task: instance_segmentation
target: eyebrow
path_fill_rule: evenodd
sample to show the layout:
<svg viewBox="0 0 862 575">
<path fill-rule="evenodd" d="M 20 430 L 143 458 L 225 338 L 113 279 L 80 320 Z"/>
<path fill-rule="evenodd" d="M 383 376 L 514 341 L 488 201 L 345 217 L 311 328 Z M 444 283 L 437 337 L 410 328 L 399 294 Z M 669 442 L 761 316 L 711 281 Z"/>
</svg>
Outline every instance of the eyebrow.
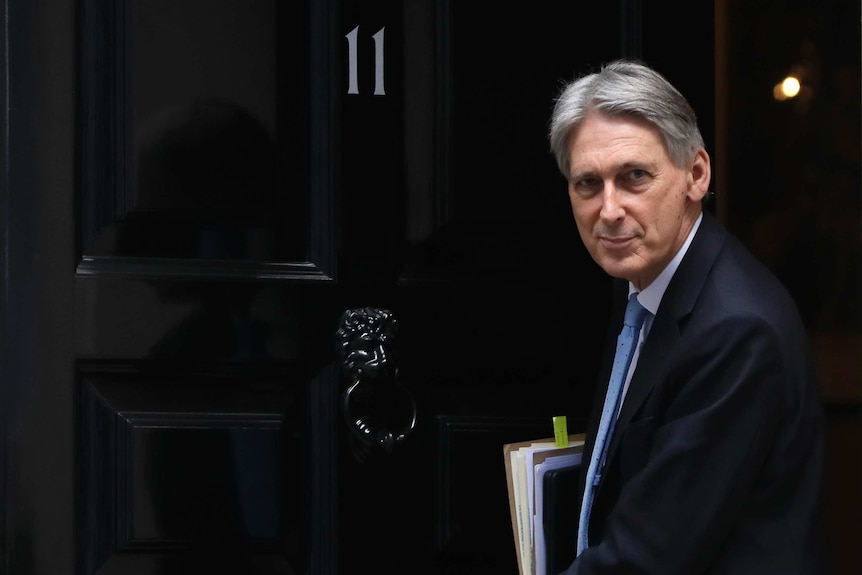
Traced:
<svg viewBox="0 0 862 575">
<path fill-rule="evenodd" d="M 650 162 L 642 161 L 627 161 L 620 164 L 615 165 L 611 168 L 613 173 L 616 174 L 634 169 L 642 169 L 648 171 L 654 171 L 650 169 L 652 165 Z M 599 172 L 592 170 L 583 170 L 570 173 L 570 181 L 576 181 L 585 177 L 597 175 Z"/>
</svg>

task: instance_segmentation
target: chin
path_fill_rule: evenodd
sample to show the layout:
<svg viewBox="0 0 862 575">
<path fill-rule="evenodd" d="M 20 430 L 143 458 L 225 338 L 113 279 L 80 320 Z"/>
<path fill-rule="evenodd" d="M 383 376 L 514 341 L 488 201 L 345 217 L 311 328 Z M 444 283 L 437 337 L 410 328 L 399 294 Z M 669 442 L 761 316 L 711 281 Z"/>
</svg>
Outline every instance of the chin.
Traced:
<svg viewBox="0 0 862 575">
<path fill-rule="evenodd" d="M 615 278 L 626 279 L 633 276 L 633 270 L 616 262 L 600 262 L 600 267 L 609 275 Z"/>
</svg>

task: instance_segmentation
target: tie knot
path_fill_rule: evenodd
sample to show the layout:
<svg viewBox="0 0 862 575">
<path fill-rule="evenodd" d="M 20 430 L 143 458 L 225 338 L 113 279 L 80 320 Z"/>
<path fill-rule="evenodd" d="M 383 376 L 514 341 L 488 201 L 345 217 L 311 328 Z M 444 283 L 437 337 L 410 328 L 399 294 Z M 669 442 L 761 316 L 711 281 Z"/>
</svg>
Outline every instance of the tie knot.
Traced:
<svg viewBox="0 0 862 575">
<path fill-rule="evenodd" d="M 632 293 L 629 298 L 625 313 L 624 321 L 625 325 L 639 329 L 643 323 L 647 310 L 641 305 L 637 299 L 637 293 Z"/>
</svg>

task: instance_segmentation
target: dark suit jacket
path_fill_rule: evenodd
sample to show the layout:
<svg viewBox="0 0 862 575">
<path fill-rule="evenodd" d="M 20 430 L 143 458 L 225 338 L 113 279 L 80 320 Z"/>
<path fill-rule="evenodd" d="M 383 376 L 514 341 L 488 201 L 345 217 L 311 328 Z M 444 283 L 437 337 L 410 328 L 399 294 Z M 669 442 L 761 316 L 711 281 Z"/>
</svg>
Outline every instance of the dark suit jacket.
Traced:
<svg viewBox="0 0 862 575">
<path fill-rule="evenodd" d="M 600 573 L 778 575 L 825 573 L 819 536 L 824 455 L 821 404 L 815 382 L 806 333 L 793 301 L 778 280 L 707 212 L 700 227 L 664 295 L 642 351 L 610 443 L 606 470 L 595 496 L 589 537 L 591 545 L 565 572 L 570 575 Z M 627 282 L 617 281 L 613 318 L 595 406 L 587 431 L 584 460 L 588 462 L 610 372 L 614 340 L 621 326 Z"/>
</svg>

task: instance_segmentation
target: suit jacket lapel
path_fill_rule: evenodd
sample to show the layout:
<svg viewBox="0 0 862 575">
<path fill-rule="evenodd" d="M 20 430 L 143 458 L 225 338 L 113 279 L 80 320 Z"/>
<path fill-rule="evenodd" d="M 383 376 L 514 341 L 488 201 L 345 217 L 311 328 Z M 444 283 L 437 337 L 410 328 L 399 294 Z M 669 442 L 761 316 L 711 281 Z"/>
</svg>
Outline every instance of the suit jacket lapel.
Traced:
<svg viewBox="0 0 862 575">
<path fill-rule="evenodd" d="M 706 211 L 700 227 L 687 252 L 667 288 L 639 357 L 637 365 L 624 400 L 609 448 L 608 459 L 613 458 L 623 431 L 650 393 L 657 382 L 659 375 L 664 368 L 668 355 L 682 335 L 682 322 L 692 311 L 707 277 L 724 242 L 726 234 L 725 229 Z"/>
</svg>

